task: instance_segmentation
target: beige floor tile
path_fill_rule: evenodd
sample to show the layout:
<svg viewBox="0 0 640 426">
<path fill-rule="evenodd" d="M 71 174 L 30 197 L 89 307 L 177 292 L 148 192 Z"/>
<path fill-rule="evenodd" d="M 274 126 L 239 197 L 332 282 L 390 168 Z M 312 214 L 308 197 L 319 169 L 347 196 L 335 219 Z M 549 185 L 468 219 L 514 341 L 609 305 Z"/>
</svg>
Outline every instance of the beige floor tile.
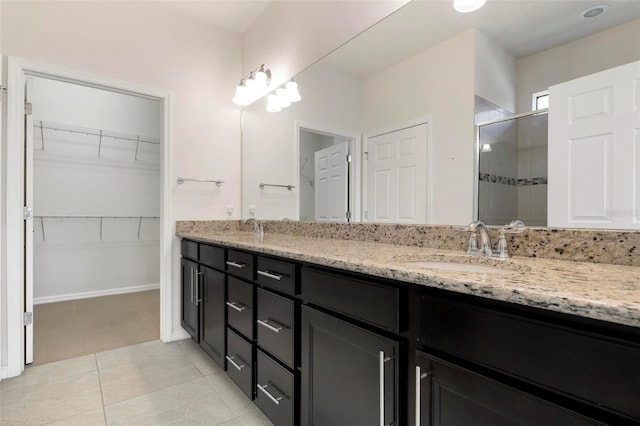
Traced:
<svg viewBox="0 0 640 426">
<path fill-rule="evenodd" d="M 241 389 L 225 374 L 223 375 L 211 375 L 205 376 L 205 378 L 223 400 L 231 409 L 235 415 L 249 413 L 256 409 L 255 405 L 253 403 Z"/>
<path fill-rule="evenodd" d="M 117 365 L 104 369 L 100 367 L 99 372 L 102 386 L 103 398 L 105 406 L 169 387 L 178 384 L 186 382 L 202 376 L 200 372 L 176 344 L 178 352 L 174 354 L 164 353 L 156 357 L 146 356 L 139 358 L 133 358 L 128 361 L 122 361 Z"/>
<path fill-rule="evenodd" d="M 170 358 L 184 356 L 184 353 L 177 343 L 163 343 L 158 340 L 152 341 L 98 353 L 96 355 L 99 370 L 110 368 L 122 364 L 127 364 L 132 362 L 143 363 L 150 361 L 156 361 L 166 358 Z"/>
<path fill-rule="evenodd" d="M 200 371 L 203 375 L 216 374 L 225 374 L 223 369 L 194 341 L 191 339 L 185 339 L 177 342 L 182 349 L 193 363 Z"/>
<path fill-rule="evenodd" d="M 92 371 L 45 383 L 11 389 L 2 392 L 0 402 L 0 425 L 39 425 L 67 418 L 85 412 L 101 408 L 102 404 L 99 381 L 97 372 Z"/>
<path fill-rule="evenodd" d="M 239 421 L 242 426 L 274 426 L 272 422 L 257 408 L 253 411 L 245 413 L 237 417 L 236 420 Z"/>
<path fill-rule="evenodd" d="M 51 423 L 47 423 L 46 426 L 105 426 L 106 424 L 104 412 L 103 408 L 102 408 L 88 412 L 79 414 L 75 416 Z"/>
<path fill-rule="evenodd" d="M 96 370 L 96 359 L 94 354 L 80 357 L 26 368 L 22 375 L 17 377 L 0 382 L 0 392 L 3 392 L 24 387 L 48 382 Z"/>
<path fill-rule="evenodd" d="M 106 407 L 107 422 L 109 426 L 178 425 L 192 426 L 203 425 L 212 426 L 222 424 L 233 419 L 234 415 L 203 377 Z"/>
</svg>

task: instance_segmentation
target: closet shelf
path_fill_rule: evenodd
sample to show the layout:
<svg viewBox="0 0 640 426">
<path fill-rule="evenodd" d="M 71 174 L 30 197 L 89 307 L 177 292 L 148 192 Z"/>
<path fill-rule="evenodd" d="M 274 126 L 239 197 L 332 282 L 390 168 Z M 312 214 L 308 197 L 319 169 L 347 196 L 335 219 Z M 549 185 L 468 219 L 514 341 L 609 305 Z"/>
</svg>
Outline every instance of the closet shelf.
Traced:
<svg viewBox="0 0 640 426">
<path fill-rule="evenodd" d="M 46 236 L 44 223 L 44 219 L 77 219 L 100 220 L 100 240 L 103 240 L 103 219 L 114 220 L 138 220 L 137 238 L 140 239 L 140 234 L 143 220 L 159 220 L 160 216 L 104 216 L 82 215 L 35 215 L 34 218 L 40 219 L 43 242 L 46 242 Z"/>
<path fill-rule="evenodd" d="M 99 138 L 98 151 L 98 156 L 101 156 L 101 151 L 103 138 L 117 139 L 136 142 L 135 160 L 137 160 L 139 145 L 141 143 L 160 145 L 160 138 L 132 134 L 101 129 L 90 128 L 58 123 L 34 120 L 34 128 L 40 129 L 41 136 L 42 150 L 45 151 L 45 144 L 44 129 L 84 134 L 90 136 L 95 136 Z"/>
</svg>

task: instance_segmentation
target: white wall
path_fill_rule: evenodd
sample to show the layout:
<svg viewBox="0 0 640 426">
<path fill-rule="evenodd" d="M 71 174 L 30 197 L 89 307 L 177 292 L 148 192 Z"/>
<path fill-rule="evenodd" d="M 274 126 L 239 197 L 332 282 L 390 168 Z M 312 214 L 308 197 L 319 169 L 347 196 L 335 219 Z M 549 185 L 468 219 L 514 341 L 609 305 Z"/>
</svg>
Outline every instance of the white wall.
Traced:
<svg viewBox="0 0 640 426">
<path fill-rule="evenodd" d="M 548 89 L 550 86 L 635 61 L 640 59 L 640 20 L 636 20 L 595 34 L 518 60 L 516 65 L 517 73 L 517 113 L 531 111 L 531 97 L 533 93 Z"/>
<path fill-rule="evenodd" d="M 366 79 L 363 85 L 363 133 L 390 127 L 429 115 L 433 118 L 432 127 L 432 156 L 440 160 L 432 162 L 433 214 L 430 222 L 436 224 L 468 224 L 472 218 L 473 206 L 473 179 L 474 137 L 474 105 L 475 31 L 469 30 L 392 66 Z"/>
<path fill-rule="evenodd" d="M 516 95 L 516 63 L 514 57 L 501 46 L 481 32 L 476 30 L 475 37 L 476 44 L 475 63 L 475 94 L 496 105 L 511 112 L 515 111 Z"/>
<path fill-rule="evenodd" d="M 173 220 L 200 219 L 224 219 L 227 204 L 235 206 L 234 218 L 239 218 L 240 194 L 240 110 L 230 102 L 240 72 L 241 46 L 239 37 L 207 25 L 197 20 L 173 13 L 169 9 L 154 6 L 153 2 L 20 2 L 2 1 L 1 49 L 4 54 L 26 58 L 75 70 L 96 74 L 171 91 L 171 182 L 179 176 L 224 179 L 226 183 L 221 187 L 194 184 L 174 187 L 169 196 Z M 171 295 L 174 333 L 180 333 L 180 248 L 178 239 L 173 237 L 173 291 Z"/>
<path fill-rule="evenodd" d="M 408 2 L 407 0 L 363 1 L 274 1 L 242 37 L 242 62 L 243 76 L 263 63 L 272 70 L 273 86 L 279 85 L 393 12 Z"/>
<path fill-rule="evenodd" d="M 265 111 L 266 104 L 263 99 L 246 108 L 243 112 L 243 168 L 248 171 L 243 174 L 243 217 L 249 217 L 249 206 L 255 206 L 256 210 L 255 218 L 280 220 L 285 217 L 297 220 L 297 211 L 299 188 L 289 191 L 282 188 L 271 188 L 259 189 L 259 183 L 284 184 L 295 184 L 298 178 L 297 174 L 299 155 L 296 151 L 295 130 L 296 122 L 331 133 L 348 135 L 360 134 L 361 100 L 361 85 L 359 79 L 317 65 L 296 77 L 303 100 L 278 113 L 269 113 Z"/>
<path fill-rule="evenodd" d="M 160 216 L 160 145 L 139 143 L 136 161 L 136 142 L 105 137 L 98 156 L 99 137 L 44 128 L 34 131 L 34 168 L 33 172 L 34 194 L 34 303 L 67 300 L 85 296 L 114 293 L 124 288 L 157 285 L 160 279 L 159 223 L 158 219 L 144 219 L 138 240 L 138 220 L 104 220 L 102 241 L 99 230 L 100 219 L 37 219 L 37 216 L 58 215 L 117 216 Z M 160 139 L 162 106 L 159 101 L 36 77 L 33 81 L 33 120 L 103 130 Z"/>
</svg>

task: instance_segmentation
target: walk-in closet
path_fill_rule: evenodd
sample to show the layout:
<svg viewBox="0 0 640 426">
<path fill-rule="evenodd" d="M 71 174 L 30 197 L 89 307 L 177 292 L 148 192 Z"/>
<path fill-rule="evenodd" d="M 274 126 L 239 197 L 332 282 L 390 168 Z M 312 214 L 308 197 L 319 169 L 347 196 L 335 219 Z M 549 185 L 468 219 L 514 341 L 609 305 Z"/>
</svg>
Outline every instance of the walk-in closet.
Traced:
<svg viewBox="0 0 640 426">
<path fill-rule="evenodd" d="M 41 364 L 159 338 L 160 226 L 160 183 L 162 106 L 159 100 L 40 77 L 30 77 L 27 87 L 32 113 L 28 134 L 26 167 L 27 199 L 32 198 L 33 230 L 32 246 L 27 248 L 26 257 L 32 256 L 34 364 Z"/>
</svg>

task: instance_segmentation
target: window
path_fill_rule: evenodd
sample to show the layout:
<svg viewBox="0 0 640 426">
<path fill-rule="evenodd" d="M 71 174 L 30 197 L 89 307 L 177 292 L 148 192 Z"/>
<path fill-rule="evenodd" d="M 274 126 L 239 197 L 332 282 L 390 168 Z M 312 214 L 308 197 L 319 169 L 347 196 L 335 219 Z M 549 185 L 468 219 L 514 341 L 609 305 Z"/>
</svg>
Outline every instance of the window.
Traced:
<svg viewBox="0 0 640 426">
<path fill-rule="evenodd" d="M 539 92 L 532 94 L 532 110 L 536 110 L 548 108 L 549 104 L 549 95 L 548 90 Z"/>
</svg>

